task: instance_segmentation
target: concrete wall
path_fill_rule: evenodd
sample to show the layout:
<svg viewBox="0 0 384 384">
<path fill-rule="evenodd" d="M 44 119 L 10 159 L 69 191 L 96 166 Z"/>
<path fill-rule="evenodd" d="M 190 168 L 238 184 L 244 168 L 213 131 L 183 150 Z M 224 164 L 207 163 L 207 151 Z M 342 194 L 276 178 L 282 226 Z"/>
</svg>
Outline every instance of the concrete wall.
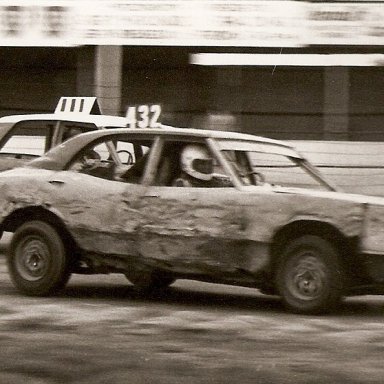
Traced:
<svg viewBox="0 0 384 384">
<path fill-rule="evenodd" d="M 342 190 L 346 192 L 379 196 L 384 196 L 384 142 L 332 141 L 309 141 L 291 141 L 292 144 L 314 164 L 315 164 L 326 177 Z"/>
<path fill-rule="evenodd" d="M 189 54 L 192 49 L 172 47 L 116 47 L 111 51 L 110 47 L 44 48 L 11 48 L 1 47 L 0 52 L 0 115 L 19 113 L 53 111 L 59 96 L 97 95 L 103 99 L 101 103 L 110 113 L 124 114 L 128 104 L 159 103 L 163 106 L 162 122 L 170 125 L 231 129 L 281 139 L 318 140 L 375 140 L 384 141 L 384 67 L 355 68 L 285 67 L 215 67 L 193 66 L 188 63 Z"/>
<path fill-rule="evenodd" d="M 10 69 L 0 70 L 0 116 L 23 113 L 38 112 L 53 112 L 54 109 L 60 95 L 75 95 L 76 91 L 76 69 L 63 69 L 52 71 L 47 71 L 44 69 L 34 68 L 30 68 L 25 70 L 15 69 Z"/>
<path fill-rule="evenodd" d="M 384 141 L 384 67 L 375 67 L 373 68 L 355 68 L 351 70 L 350 79 L 350 86 L 349 129 L 349 140 L 357 140 Z"/>
</svg>

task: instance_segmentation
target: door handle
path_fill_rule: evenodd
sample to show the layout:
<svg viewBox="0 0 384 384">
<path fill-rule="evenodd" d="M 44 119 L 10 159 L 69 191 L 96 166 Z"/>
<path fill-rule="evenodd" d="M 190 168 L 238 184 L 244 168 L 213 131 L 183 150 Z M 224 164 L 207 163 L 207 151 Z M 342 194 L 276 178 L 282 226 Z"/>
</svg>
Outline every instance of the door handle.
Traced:
<svg viewBox="0 0 384 384">
<path fill-rule="evenodd" d="M 65 182 L 61 180 L 50 180 L 49 183 L 53 185 L 63 185 Z"/>
</svg>

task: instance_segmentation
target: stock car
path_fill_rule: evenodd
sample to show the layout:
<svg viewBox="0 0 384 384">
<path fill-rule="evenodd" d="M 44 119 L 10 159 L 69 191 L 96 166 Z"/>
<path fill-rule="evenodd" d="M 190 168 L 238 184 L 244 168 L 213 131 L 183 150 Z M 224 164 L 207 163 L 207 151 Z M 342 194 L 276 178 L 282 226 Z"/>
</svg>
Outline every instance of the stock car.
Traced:
<svg viewBox="0 0 384 384">
<path fill-rule="evenodd" d="M 367 294 L 383 294 L 384 288 L 384 199 L 338 192 L 300 153 L 285 143 L 256 136 L 229 132 L 179 128 L 126 130 L 116 129 L 89 132 L 72 138 L 22 167 L 0 173 L 0 229 L 13 232 L 7 256 L 8 271 L 16 288 L 24 294 L 38 296 L 52 295 L 64 288 L 71 274 L 122 273 L 138 289 L 147 292 L 165 289 L 177 279 L 186 279 L 256 288 L 267 294 L 278 295 L 289 310 L 301 313 L 319 313 L 333 310 L 344 296 Z M 193 145 L 203 149 L 210 156 L 205 163 L 192 161 L 193 167 L 219 179 L 223 184 L 182 185 L 175 183 L 183 169 L 180 163 L 184 149 Z"/>
<path fill-rule="evenodd" d="M 20 166 L 24 163 L 43 154 L 69 137 L 73 135 L 71 132 L 81 133 L 89 131 L 113 127 L 120 127 L 127 128 L 128 122 L 125 117 L 106 115 L 102 115 L 96 97 L 61 97 L 54 112 L 49 114 L 28 114 L 4 116 L 0 118 L 0 171 Z"/>
</svg>

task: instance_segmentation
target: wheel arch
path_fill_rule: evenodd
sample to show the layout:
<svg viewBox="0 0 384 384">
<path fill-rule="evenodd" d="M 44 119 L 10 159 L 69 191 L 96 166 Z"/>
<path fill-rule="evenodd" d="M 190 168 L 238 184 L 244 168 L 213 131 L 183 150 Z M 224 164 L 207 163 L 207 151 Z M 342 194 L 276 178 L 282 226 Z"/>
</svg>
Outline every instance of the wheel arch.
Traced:
<svg viewBox="0 0 384 384">
<path fill-rule="evenodd" d="M 305 219 L 292 222 L 281 228 L 274 234 L 270 249 L 271 257 L 271 272 L 274 274 L 282 253 L 282 249 L 290 242 L 300 237 L 307 235 L 314 235 L 328 241 L 335 246 L 340 256 L 343 265 L 347 273 L 352 276 L 357 276 L 361 270 L 358 257 L 358 237 L 347 237 L 336 227 L 329 223 L 315 220 L 309 220 Z"/>
<path fill-rule="evenodd" d="M 30 206 L 17 209 L 5 218 L 2 224 L 2 230 L 9 232 L 15 232 L 17 228 L 26 222 L 34 220 L 39 220 L 52 225 L 63 239 L 67 250 L 73 253 L 79 249 L 73 237 L 66 227 L 65 223 L 58 214 L 42 206 Z"/>
</svg>

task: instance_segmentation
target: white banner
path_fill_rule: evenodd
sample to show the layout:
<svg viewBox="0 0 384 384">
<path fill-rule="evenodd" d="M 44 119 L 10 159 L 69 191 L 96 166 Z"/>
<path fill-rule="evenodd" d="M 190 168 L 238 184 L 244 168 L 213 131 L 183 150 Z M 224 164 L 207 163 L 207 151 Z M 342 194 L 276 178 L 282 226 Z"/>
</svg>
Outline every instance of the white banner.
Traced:
<svg viewBox="0 0 384 384">
<path fill-rule="evenodd" d="M 384 3 L 311 3 L 306 13 L 307 33 L 304 45 L 384 45 Z"/>
<path fill-rule="evenodd" d="M 79 45 L 74 41 L 73 22 L 77 14 L 77 10 L 73 2 L 49 2 L 49 6 L 46 1 L 43 6 L 40 2 L 36 1 L 36 5 L 32 5 L 28 2 L 15 1 L 8 5 L 4 5 L 5 1 L 0 4 L 0 45 L 7 46 L 56 46 Z"/>
<path fill-rule="evenodd" d="M 0 46 L 65 46 L 88 45 L 144 45 L 258 47 L 299 47 L 311 45 L 384 45 L 384 2 L 369 2 L 318 3 L 285 0 L 133 0 L 129 1 L 117 0 L 56 0 L 14 1 L 2 0 L 0 4 Z"/>
</svg>

